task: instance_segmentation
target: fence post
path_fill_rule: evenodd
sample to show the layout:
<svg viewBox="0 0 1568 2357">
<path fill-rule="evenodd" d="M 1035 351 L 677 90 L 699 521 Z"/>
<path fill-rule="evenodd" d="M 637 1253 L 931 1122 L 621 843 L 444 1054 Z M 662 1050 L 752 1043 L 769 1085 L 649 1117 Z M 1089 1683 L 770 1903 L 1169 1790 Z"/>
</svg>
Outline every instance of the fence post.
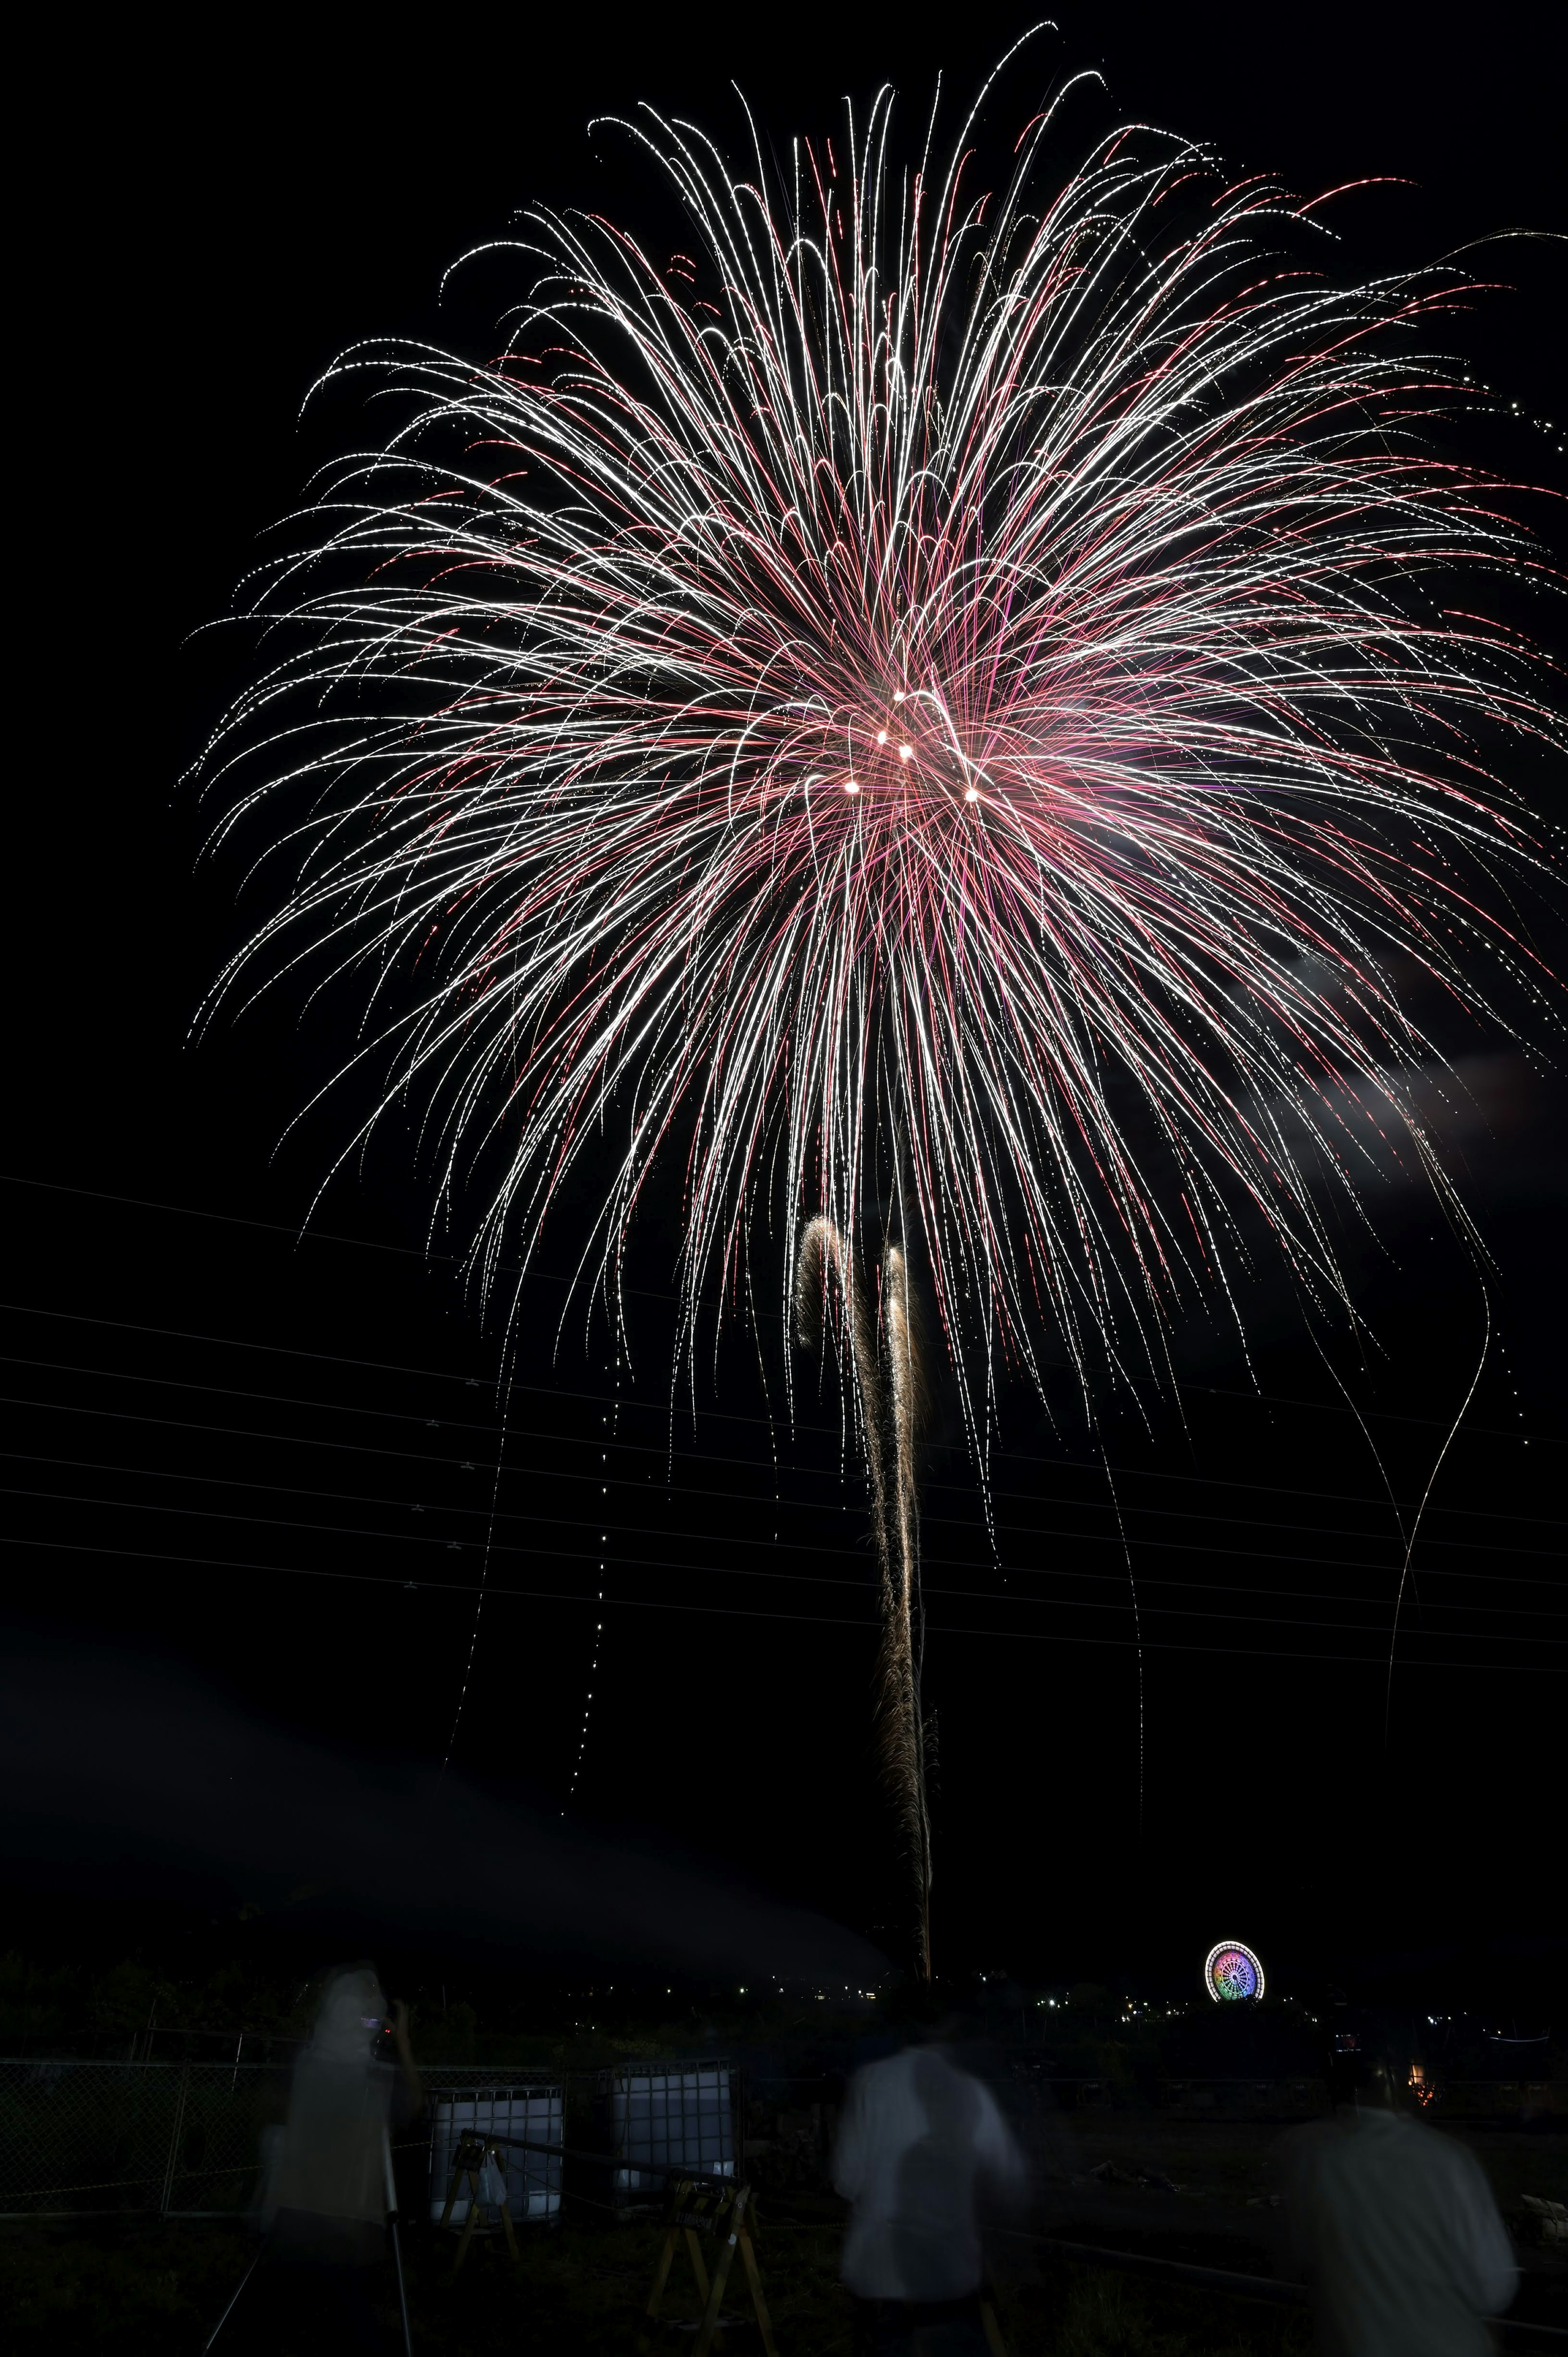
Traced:
<svg viewBox="0 0 1568 2357">
<path fill-rule="evenodd" d="M 178 2157 L 188 2087 L 190 2065 L 187 2061 L 181 2067 L 175 2104 L 173 2123 L 159 2210 L 160 2219 L 165 2219 L 168 2215 Z"/>
</svg>

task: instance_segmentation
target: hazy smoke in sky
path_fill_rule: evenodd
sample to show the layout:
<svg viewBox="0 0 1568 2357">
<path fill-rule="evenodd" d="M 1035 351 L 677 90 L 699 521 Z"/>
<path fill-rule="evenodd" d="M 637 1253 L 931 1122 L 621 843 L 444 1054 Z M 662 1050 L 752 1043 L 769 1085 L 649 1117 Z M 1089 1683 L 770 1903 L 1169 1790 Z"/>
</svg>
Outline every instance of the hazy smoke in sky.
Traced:
<svg viewBox="0 0 1568 2357">
<path fill-rule="evenodd" d="M 423 1768 L 351 1760 L 324 1745 L 250 1717 L 191 1679 L 122 1659 L 81 1662 L 13 1649 L 0 1675 L 0 1772 L 9 1797 L 5 1848 L 12 1859 L 41 1864 L 51 1882 L 129 1895 L 205 1882 L 275 1907 L 310 1885 L 309 1907 L 363 1923 L 366 1936 L 483 1942 L 498 1962 L 514 1958 L 520 1970 L 606 1957 L 693 1971 L 869 1981 L 884 1964 L 867 1943 L 826 1918 L 746 1888 L 729 1871 L 575 1829 L 449 1775 L 438 1781 Z"/>
</svg>

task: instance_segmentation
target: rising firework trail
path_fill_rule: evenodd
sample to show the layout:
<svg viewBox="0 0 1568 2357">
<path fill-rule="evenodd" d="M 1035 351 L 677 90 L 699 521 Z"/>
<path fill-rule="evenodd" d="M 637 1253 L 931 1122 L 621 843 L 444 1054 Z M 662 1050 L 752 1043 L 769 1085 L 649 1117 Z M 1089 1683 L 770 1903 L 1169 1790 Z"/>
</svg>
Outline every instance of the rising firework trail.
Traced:
<svg viewBox="0 0 1568 2357">
<path fill-rule="evenodd" d="M 508 1244 L 532 1265 L 553 1192 L 591 1159 L 596 1218 L 580 1271 L 615 1295 L 628 1230 L 661 1154 L 683 1168 L 681 1335 L 693 1367 L 700 1307 L 746 1291 L 758 1238 L 788 1318 L 795 1267 L 832 1264 L 867 1445 L 886 1430 L 888 1282 L 881 1285 L 875 1380 L 859 1340 L 868 1272 L 848 1257 L 893 1195 L 981 1454 L 1004 1368 L 1040 1381 L 1047 1349 L 1063 1348 L 1083 1381 L 1157 1376 L 1167 1319 L 1207 1290 L 1245 1334 L 1247 1286 L 1263 1254 L 1282 1255 L 1307 1316 L 1354 1315 L 1332 1243 L 1337 1220 L 1366 1217 L 1395 1163 L 1433 1185 L 1464 1228 L 1422 1105 L 1443 1059 L 1425 1010 L 1448 1006 L 1512 1027 L 1504 997 L 1550 996 L 1515 908 L 1540 857 L 1513 777 L 1564 741 L 1529 646 L 1485 615 L 1487 574 L 1543 593 L 1552 577 L 1501 483 L 1451 452 L 1480 395 L 1434 340 L 1471 288 L 1449 269 L 1345 287 L 1315 208 L 1165 132 L 1122 127 L 1058 175 L 1062 92 L 1028 121 L 996 186 L 979 186 L 970 115 L 943 163 L 932 125 L 902 165 L 886 91 L 840 136 L 733 169 L 701 131 L 645 113 L 626 128 L 680 211 L 679 248 L 650 247 L 603 217 L 532 210 L 512 244 L 524 292 L 504 350 L 484 365 L 421 345 L 353 350 L 330 374 L 385 396 L 393 428 L 332 470 L 293 551 L 262 576 L 256 608 L 297 630 L 227 718 L 207 762 L 235 824 L 257 807 L 297 863 L 288 897 L 228 975 L 358 980 L 380 1110 L 419 1104 L 441 1204 L 482 1173 L 473 1267 L 490 1286 Z"/>
<path fill-rule="evenodd" d="M 905 1255 L 892 1241 L 884 1247 L 876 1300 L 868 1302 L 866 1282 L 849 1241 L 824 1217 L 810 1222 L 801 1239 L 796 1274 L 797 1329 L 806 1349 L 821 1348 L 830 1292 L 836 1290 L 869 1473 L 880 1585 L 881 1634 L 876 1679 L 878 1762 L 915 1889 L 915 1956 L 919 1975 L 929 1980 L 931 1849 L 925 1770 L 926 1733 L 920 1690 L 921 1646 L 917 1447 L 923 1382 Z"/>
</svg>

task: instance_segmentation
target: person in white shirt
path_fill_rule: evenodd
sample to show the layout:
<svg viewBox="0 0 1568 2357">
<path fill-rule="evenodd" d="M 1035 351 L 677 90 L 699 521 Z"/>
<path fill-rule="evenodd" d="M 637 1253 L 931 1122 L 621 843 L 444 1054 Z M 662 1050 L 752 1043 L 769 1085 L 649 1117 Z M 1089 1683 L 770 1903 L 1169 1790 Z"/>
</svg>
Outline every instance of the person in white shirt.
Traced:
<svg viewBox="0 0 1568 2357">
<path fill-rule="evenodd" d="M 918 2045 L 859 2070 L 851 2083 L 833 2157 L 832 2182 L 852 2205 L 840 2266 L 849 2291 L 869 2305 L 867 2317 L 881 2357 L 964 2357 L 986 2351 L 979 2298 L 983 2272 L 981 2211 L 985 2204 L 1015 2208 L 1026 2190 L 1024 2160 L 990 2090 L 961 2067 L 940 2042 Z"/>
<path fill-rule="evenodd" d="M 406 2007 L 400 2002 L 391 2014 L 373 1967 L 347 1966 L 328 1977 L 309 2041 L 295 2061 L 287 2123 L 272 2149 L 261 2218 L 270 2239 L 272 2307 L 278 2314 L 335 2313 L 338 2345 L 371 2352 L 385 2346 L 371 2299 L 371 2273 L 386 2250 L 388 2133 L 419 2109 L 423 2095 L 409 2041 Z M 378 2050 L 390 2041 L 399 2067 L 395 2072 Z"/>
<path fill-rule="evenodd" d="M 1512 2247 L 1480 2163 L 1466 2147 L 1397 2108 L 1396 2072 L 1388 2058 L 1353 2057 L 1338 2073 L 1337 2117 L 1294 2132 L 1285 2140 L 1286 2222 L 1292 2254 L 1310 2289 L 1316 2319 L 1316 2345 L 1323 2357 L 1486 2357 L 1493 2344 L 1484 2319 L 1506 2309 L 1517 2291 L 1518 2273 Z"/>
</svg>

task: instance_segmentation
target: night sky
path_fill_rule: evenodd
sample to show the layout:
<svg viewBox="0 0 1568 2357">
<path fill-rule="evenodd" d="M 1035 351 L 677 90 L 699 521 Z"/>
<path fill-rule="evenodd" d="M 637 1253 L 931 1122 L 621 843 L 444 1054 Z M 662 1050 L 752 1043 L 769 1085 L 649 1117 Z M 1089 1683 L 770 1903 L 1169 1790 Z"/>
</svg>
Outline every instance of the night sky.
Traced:
<svg viewBox="0 0 1568 2357">
<path fill-rule="evenodd" d="M 532 199 L 599 203 L 637 225 L 642 180 L 625 144 L 585 125 L 646 98 L 741 145 L 733 76 L 773 139 L 836 128 L 840 98 L 896 80 L 912 128 L 940 68 L 958 104 L 1027 13 L 983 6 L 938 17 L 850 7 L 725 36 L 679 9 L 639 34 L 598 10 L 488 21 L 252 16 L 213 38 L 116 26 L 97 45 L 39 53 L 37 204 L 19 344 L 29 567 L 11 694 L 43 721 L 14 778 L 32 844 L 12 880 L 14 1119 L 7 1153 L 6 1769 L 18 1923 L 92 1897 L 108 1943 L 149 1909 L 235 1910 L 435 1951 L 447 1942 L 504 1966 L 859 1976 L 898 1944 L 899 1897 L 869 1762 L 873 1582 L 865 1490 L 833 1391 L 806 1369 L 791 1427 L 779 1321 L 729 1327 L 671 1408 L 674 1181 L 641 1221 L 628 1273 L 629 1367 L 566 1279 L 582 1181 L 519 1314 L 502 1434 L 503 1321 L 463 1287 L 459 1235 L 429 1230 L 430 1176 L 411 1124 L 313 1198 L 353 1125 L 351 1090 L 288 1128 L 351 1046 L 338 1013 L 304 1018 L 286 991 L 188 1039 L 212 975 L 272 901 L 234 856 L 201 860 L 206 821 L 182 776 L 253 657 L 240 633 L 202 636 L 318 460 L 359 429 L 347 404 L 297 419 L 310 381 L 357 336 L 409 332 L 484 354 L 513 281 L 491 269 L 437 306 L 440 272 Z M 1552 1977 L 1568 1601 L 1563 1553 L 1563 1081 L 1470 1031 L 1448 1039 L 1472 1094 L 1445 1125 L 1453 1168 L 1492 1250 L 1492 1345 L 1423 1523 L 1385 1727 L 1389 1631 L 1402 1555 L 1388 1497 L 1418 1500 L 1478 1364 L 1483 1293 L 1428 1196 L 1389 1183 L 1344 1250 L 1376 1348 L 1336 1357 L 1366 1421 L 1350 1415 L 1277 1277 L 1248 1298 L 1251 1368 L 1218 1315 L 1176 1332 L 1178 1396 L 1098 1402 L 1139 1595 L 1142 1668 L 1113 1495 L 1062 1368 L 1047 1400 L 1007 1394 L 990 1534 L 948 1386 L 923 1459 L 928 1701 L 938 1720 L 933 1928 L 937 1966 L 1187 1988 L 1214 1938 L 1246 1938 L 1286 1981 L 1406 1973 L 1539 1988 Z M 1337 209 L 1347 274 L 1431 259 L 1504 228 L 1564 231 L 1560 59 L 1542 48 L 1541 9 L 1495 5 L 1461 21 L 1375 4 L 1305 11 L 1070 9 L 996 110 L 1015 125 L 1069 67 L 1101 64 L 1112 99 L 1082 101 L 1084 144 L 1115 111 L 1214 139 L 1239 170 L 1275 167 L 1302 189 L 1406 175 Z M 1533 418 L 1561 401 L 1566 247 L 1487 246 L 1503 290 L 1461 327 L 1477 368 Z M 1529 429 L 1512 458 L 1563 490 L 1558 439 Z M 1542 952 L 1568 968 L 1562 899 L 1530 915 Z M 1530 785 L 1560 823 L 1562 780 Z"/>
</svg>

